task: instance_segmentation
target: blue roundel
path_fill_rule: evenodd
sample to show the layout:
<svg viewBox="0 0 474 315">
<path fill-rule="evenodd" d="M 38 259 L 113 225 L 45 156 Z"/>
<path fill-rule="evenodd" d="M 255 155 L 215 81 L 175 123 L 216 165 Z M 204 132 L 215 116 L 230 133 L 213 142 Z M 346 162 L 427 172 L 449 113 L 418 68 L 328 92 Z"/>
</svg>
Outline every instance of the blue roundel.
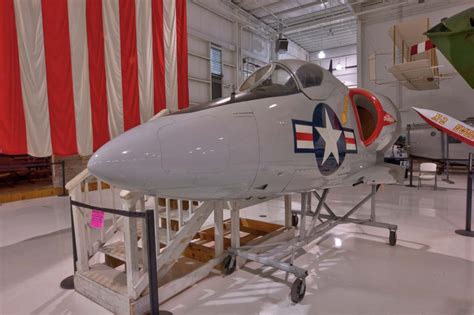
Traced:
<svg viewBox="0 0 474 315">
<path fill-rule="evenodd" d="M 341 124 L 336 114 L 331 107 L 324 103 L 319 103 L 315 108 L 313 114 L 313 133 L 314 149 L 317 165 L 322 175 L 329 175 L 336 171 L 343 162 L 346 154 L 346 149 L 344 132 Z"/>
</svg>

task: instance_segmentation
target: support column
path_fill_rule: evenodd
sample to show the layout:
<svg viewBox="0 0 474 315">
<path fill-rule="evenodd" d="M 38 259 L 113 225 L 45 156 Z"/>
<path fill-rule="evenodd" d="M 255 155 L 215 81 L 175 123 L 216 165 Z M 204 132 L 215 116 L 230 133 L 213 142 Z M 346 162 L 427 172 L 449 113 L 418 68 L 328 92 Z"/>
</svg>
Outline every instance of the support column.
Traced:
<svg viewBox="0 0 474 315">
<path fill-rule="evenodd" d="M 375 206 L 376 200 L 375 202 L 375 197 L 377 190 L 376 184 L 374 184 L 370 187 L 372 187 L 372 194 L 373 194 L 371 198 L 371 221 L 375 221 L 376 219 Z"/>
<path fill-rule="evenodd" d="M 308 197 L 309 193 L 305 192 L 301 194 L 301 213 L 300 218 L 301 216 L 300 225 L 300 229 L 299 240 L 302 241 L 305 239 L 306 231 L 306 215 L 308 208 L 308 202 L 309 204 Z"/>
<path fill-rule="evenodd" d="M 292 199 L 291 195 L 286 195 L 284 196 L 285 212 L 285 227 L 288 228 L 292 227 Z"/>
<path fill-rule="evenodd" d="M 236 249 L 240 247 L 240 209 L 233 208 L 231 211 L 231 247 Z"/>
<path fill-rule="evenodd" d="M 124 240 L 125 246 L 126 268 L 127 281 L 128 297 L 132 299 L 137 299 L 138 295 L 135 289 L 135 285 L 137 282 L 140 275 L 139 273 L 138 258 L 138 249 L 137 238 L 138 240 L 136 218 L 124 217 Z M 135 212 L 137 200 L 140 197 L 135 194 L 128 191 L 122 190 L 120 194 L 123 201 L 123 209 L 130 212 Z"/>
<path fill-rule="evenodd" d="M 214 220 L 215 224 L 214 231 L 215 253 L 215 258 L 220 257 L 224 252 L 224 237 L 223 214 L 223 206 L 221 202 L 215 202 L 214 209 Z"/>
</svg>

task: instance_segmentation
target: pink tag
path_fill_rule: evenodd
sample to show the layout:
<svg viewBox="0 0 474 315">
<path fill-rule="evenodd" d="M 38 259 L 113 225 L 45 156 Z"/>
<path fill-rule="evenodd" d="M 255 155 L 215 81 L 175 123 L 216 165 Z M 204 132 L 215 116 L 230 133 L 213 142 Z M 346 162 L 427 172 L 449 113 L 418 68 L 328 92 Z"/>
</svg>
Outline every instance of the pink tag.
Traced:
<svg viewBox="0 0 474 315">
<path fill-rule="evenodd" d="M 99 229 L 103 228 L 104 224 L 104 212 L 96 210 L 92 210 L 91 215 L 91 219 L 90 226 L 95 229 Z"/>
</svg>

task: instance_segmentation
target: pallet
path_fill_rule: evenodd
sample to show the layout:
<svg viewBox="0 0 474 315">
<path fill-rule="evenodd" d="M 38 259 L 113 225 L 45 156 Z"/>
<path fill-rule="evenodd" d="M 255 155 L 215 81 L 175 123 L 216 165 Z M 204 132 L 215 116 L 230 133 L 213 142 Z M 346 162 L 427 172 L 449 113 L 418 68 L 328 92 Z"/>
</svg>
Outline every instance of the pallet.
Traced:
<svg viewBox="0 0 474 315">
<path fill-rule="evenodd" d="M 268 235 L 273 235 L 284 231 L 285 229 L 283 225 L 269 223 L 250 219 L 240 218 L 240 245 L 255 245 L 264 241 Z M 215 258 L 214 228 L 212 227 L 203 230 L 196 234 L 195 238 L 190 243 L 184 252 L 184 256 L 203 262 L 206 262 Z M 230 219 L 224 221 L 224 248 L 225 250 L 231 246 L 231 236 Z M 223 268 L 219 264 L 218 269 Z"/>
</svg>

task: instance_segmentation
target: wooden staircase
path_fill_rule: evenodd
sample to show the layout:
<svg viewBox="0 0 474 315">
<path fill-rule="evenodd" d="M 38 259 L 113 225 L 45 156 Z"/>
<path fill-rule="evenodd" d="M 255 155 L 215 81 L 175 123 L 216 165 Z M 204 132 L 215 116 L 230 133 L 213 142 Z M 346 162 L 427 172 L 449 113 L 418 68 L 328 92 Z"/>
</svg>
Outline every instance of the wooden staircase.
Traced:
<svg viewBox="0 0 474 315">
<path fill-rule="evenodd" d="M 291 211 L 286 211 L 285 227 L 253 220 L 239 218 L 239 210 L 267 200 L 256 199 L 224 202 L 220 201 L 172 200 L 117 189 L 102 182 L 85 169 L 66 185 L 72 200 L 88 204 L 93 200 L 98 200 L 97 207 L 117 209 L 117 204 L 121 203 L 124 210 L 134 212 L 152 208 L 154 212 L 157 268 L 160 304 L 208 276 L 212 269 L 218 267 L 224 258 L 226 248 L 230 246 L 251 245 L 284 241 L 294 236 L 294 229 L 290 227 Z M 77 251 L 75 282 L 75 290 L 116 314 L 143 314 L 149 310 L 148 281 L 148 255 L 146 226 L 141 218 L 121 217 L 114 215 L 106 216 L 105 225 L 99 230 L 92 229 L 90 225 L 91 213 L 89 209 L 73 206 L 74 229 Z M 203 225 L 213 212 L 214 216 L 214 227 L 202 229 Z M 223 209 L 230 210 L 231 220 L 223 221 Z M 264 250 L 261 245 L 257 250 Z M 107 193 L 109 201 L 105 202 Z"/>
</svg>

